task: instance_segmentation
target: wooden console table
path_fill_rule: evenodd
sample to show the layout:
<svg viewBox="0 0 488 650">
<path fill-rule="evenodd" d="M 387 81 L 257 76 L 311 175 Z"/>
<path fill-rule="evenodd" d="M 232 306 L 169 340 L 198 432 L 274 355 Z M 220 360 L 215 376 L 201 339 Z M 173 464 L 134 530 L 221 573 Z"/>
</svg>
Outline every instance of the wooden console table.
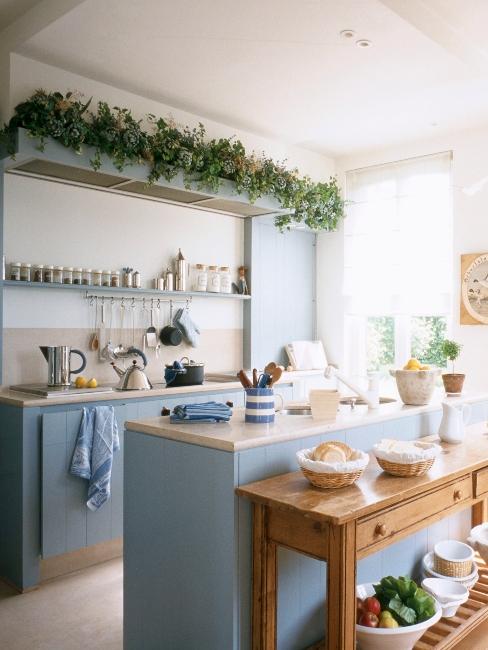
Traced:
<svg viewBox="0 0 488 650">
<path fill-rule="evenodd" d="M 352 486 L 335 490 L 321 490 L 310 485 L 301 472 L 285 474 L 239 487 L 236 493 L 253 501 L 253 573 L 252 650 L 275 650 L 277 635 L 277 546 L 281 546 L 327 562 L 326 642 L 313 647 L 329 650 L 355 650 L 356 593 L 356 562 L 429 525 L 466 507 L 471 507 L 473 526 L 486 520 L 486 499 L 488 495 L 488 429 L 484 423 L 470 427 L 467 442 L 461 445 L 442 445 L 443 452 L 426 475 L 407 479 L 390 476 L 382 472 L 374 458 L 359 481 Z M 453 619 L 443 619 L 427 631 L 416 646 L 416 650 L 448 650 L 488 616 L 488 571 L 481 570 L 480 580 L 471 592 L 470 598 Z"/>
</svg>

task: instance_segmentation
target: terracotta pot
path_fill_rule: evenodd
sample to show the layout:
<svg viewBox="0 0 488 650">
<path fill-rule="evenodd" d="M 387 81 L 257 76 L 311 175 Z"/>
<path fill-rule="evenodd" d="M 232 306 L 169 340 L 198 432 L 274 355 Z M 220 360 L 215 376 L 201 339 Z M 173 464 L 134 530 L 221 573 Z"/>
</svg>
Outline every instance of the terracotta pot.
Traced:
<svg viewBox="0 0 488 650">
<path fill-rule="evenodd" d="M 462 392 L 465 376 L 464 374 L 456 373 L 449 373 L 441 375 L 444 383 L 445 392 L 451 394 L 458 394 Z"/>
</svg>

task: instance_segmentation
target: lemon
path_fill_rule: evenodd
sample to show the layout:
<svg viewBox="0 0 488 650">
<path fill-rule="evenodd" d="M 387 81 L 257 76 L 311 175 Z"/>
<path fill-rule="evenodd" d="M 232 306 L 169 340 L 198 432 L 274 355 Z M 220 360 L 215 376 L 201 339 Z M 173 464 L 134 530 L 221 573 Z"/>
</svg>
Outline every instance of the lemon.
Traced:
<svg viewBox="0 0 488 650">
<path fill-rule="evenodd" d="M 426 364 L 422 365 L 421 365 L 419 369 L 422 370 L 428 370 L 430 369 L 430 365 Z"/>
<path fill-rule="evenodd" d="M 421 366 L 420 362 L 415 358 L 411 358 L 407 363 L 404 369 L 409 370 L 419 370 Z"/>
<path fill-rule="evenodd" d="M 75 386 L 78 388 L 85 388 L 87 385 L 87 380 L 86 378 L 82 376 L 78 376 L 75 381 Z"/>
<path fill-rule="evenodd" d="M 86 387 L 89 388 L 96 388 L 98 385 L 97 381 L 95 378 L 91 378 L 86 384 Z"/>
</svg>

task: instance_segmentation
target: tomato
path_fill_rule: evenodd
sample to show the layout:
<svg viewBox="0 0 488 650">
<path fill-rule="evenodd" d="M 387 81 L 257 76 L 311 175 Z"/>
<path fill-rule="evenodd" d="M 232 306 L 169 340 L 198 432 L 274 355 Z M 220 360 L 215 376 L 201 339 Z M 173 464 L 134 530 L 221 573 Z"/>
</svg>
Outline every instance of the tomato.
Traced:
<svg viewBox="0 0 488 650">
<path fill-rule="evenodd" d="M 374 613 L 370 612 L 365 612 L 362 616 L 359 621 L 359 625 L 363 625 L 362 626 L 375 628 L 378 627 L 379 623 L 379 619 L 378 618 Z"/>
<path fill-rule="evenodd" d="M 372 596 L 365 599 L 364 604 L 364 609 L 366 612 L 370 612 L 376 615 L 378 617 L 381 611 L 381 607 L 380 603 L 378 599 Z"/>
</svg>

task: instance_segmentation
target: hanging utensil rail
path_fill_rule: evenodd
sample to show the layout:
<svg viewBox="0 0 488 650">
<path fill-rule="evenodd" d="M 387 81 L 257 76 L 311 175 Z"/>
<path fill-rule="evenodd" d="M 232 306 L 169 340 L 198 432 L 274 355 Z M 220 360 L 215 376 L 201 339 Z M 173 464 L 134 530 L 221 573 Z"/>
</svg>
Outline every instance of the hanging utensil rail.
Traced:
<svg viewBox="0 0 488 650">
<path fill-rule="evenodd" d="M 90 300 L 90 305 L 93 305 L 95 301 L 101 301 L 102 306 L 106 302 L 113 304 L 117 301 L 124 305 L 132 306 L 137 302 L 145 304 L 153 304 L 158 307 L 163 303 L 168 303 L 172 304 L 181 303 L 185 303 L 187 307 L 191 305 L 192 301 L 192 296 L 183 299 L 165 298 L 156 298 L 140 297 L 114 296 L 103 294 L 104 295 L 96 294 L 92 294 L 87 291 L 84 296 L 85 300 Z"/>
</svg>

